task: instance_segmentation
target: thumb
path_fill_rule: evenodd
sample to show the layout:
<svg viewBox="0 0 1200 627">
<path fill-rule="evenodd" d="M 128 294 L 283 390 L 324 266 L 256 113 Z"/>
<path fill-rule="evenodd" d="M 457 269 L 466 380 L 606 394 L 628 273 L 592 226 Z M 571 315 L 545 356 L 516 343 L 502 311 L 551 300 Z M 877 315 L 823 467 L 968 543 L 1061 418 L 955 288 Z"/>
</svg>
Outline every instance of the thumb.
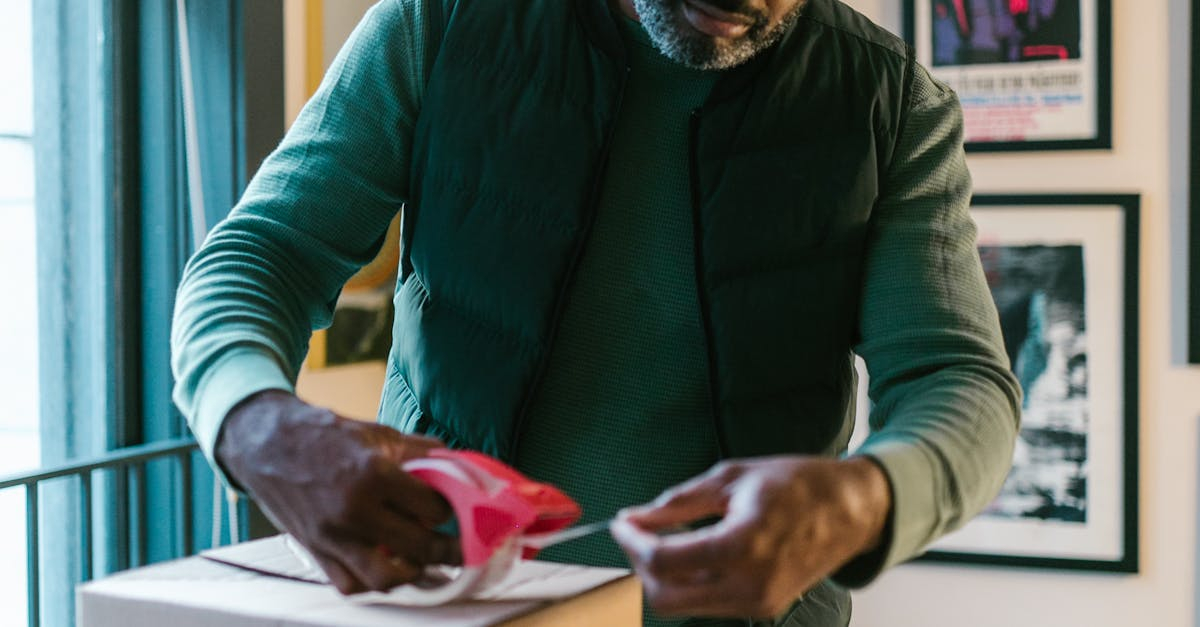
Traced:
<svg viewBox="0 0 1200 627">
<path fill-rule="evenodd" d="M 729 500 L 729 486 L 733 479 L 730 473 L 721 468 L 710 472 L 668 490 L 652 503 L 627 509 L 622 512 L 622 517 L 631 523 L 645 530 L 662 531 L 684 526 L 690 523 L 714 516 L 723 516 L 727 511 Z"/>
<path fill-rule="evenodd" d="M 400 465 L 409 460 L 428 456 L 431 450 L 445 448 L 444 444 L 438 439 L 417 435 L 410 435 L 401 433 L 389 427 L 381 427 L 391 432 L 387 437 L 381 438 L 380 450 L 388 457 Z"/>
</svg>

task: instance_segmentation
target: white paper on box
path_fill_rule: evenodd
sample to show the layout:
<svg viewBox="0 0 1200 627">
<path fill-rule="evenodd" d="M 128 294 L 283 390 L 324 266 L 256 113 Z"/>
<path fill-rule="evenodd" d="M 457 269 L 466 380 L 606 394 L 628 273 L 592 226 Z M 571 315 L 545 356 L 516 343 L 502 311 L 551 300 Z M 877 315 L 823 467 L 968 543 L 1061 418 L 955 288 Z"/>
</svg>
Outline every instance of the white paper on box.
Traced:
<svg viewBox="0 0 1200 627">
<path fill-rule="evenodd" d="M 504 579 L 470 600 L 479 601 L 552 601 L 568 598 L 630 574 L 626 569 L 600 568 L 535 561 L 519 561 Z M 202 552 L 201 557 L 262 574 L 308 582 L 329 585 L 329 581 L 322 571 L 310 559 L 306 559 L 297 551 L 304 551 L 287 536 L 281 535 L 259 540 Z M 366 593 L 350 597 L 354 602 L 399 605 L 424 605 L 407 601 L 413 593 L 411 587 L 401 586 L 387 593 Z"/>
<path fill-rule="evenodd" d="M 137 627 L 165 625 L 183 627 L 219 624 L 223 627 L 325 627 L 335 625 L 353 627 L 403 627 L 434 624 L 458 627 L 487 627 L 530 613 L 547 604 L 564 600 L 628 576 L 628 571 L 528 561 L 518 563 L 507 577 L 480 599 L 431 608 L 404 607 L 404 588 L 388 593 L 372 593 L 349 598 L 340 595 L 332 586 L 309 583 L 314 574 L 290 549 L 281 535 L 257 541 L 223 548 L 207 554 L 209 560 L 197 557 L 133 570 L 80 586 L 77 617 L 80 627 Z"/>
</svg>

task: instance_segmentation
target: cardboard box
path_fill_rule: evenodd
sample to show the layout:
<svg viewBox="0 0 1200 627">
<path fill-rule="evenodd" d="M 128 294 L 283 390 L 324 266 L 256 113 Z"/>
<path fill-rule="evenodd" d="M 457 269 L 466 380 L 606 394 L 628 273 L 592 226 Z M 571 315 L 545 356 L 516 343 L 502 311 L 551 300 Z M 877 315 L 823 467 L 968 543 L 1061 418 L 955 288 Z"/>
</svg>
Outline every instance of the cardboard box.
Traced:
<svg viewBox="0 0 1200 627">
<path fill-rule="evenodd" d="M 627 571 L 523 562 L 488 598 L 429 608 L 405 607 L 379 593 L 366 598 L 370 603 L 341 596 L 332 587 L 266 573 L 288 570 L 284 546 L 279 537 L 227 548 L 217 556 L 258 566 L 258 572 L 198 556 L 133 570 L 81 585 L 77 591 L 77 622 L 80 627 L 195 627 L 217 625 L 224 627 L 398 627 L 440 625 L 459 627 L 545 627 L 563 625 L 586 627 L 641 625 L 642 599 L 639 581 Z"/>
</svg>

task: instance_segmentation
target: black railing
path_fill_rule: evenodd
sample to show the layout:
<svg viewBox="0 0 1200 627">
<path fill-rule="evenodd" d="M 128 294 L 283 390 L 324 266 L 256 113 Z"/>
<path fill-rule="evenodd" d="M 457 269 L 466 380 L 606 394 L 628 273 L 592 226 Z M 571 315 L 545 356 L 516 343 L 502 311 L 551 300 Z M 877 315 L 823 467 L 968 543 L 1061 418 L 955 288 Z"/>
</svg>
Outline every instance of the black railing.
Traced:
<svg viewBox="0 0 1200 627">
<path fill-rule="evenodd" d="M 124 478 L 138 495 L 145 495 L 145 463 L 160 459 L 175 459 L 178 469 L 177 493 L 179 500 L 180 514 L 177 518 L 181 554 L 188 555 L 194 552 L 192 525 L 192 454 L 197 448 L 196 441 L 186 438 L 120 449 L 95 458 L 43 469 L 35 472 L 0 478 L 0 490 L 23 486 L 26 494 L 26 528 L 28 591 L 28 619 L 30 627 L 38 627 L 40 620 L 39 488 L 42 482 L 74 476 L 78 479 L 81 535 L 80 539 L 81 581 L 90 580 L 94 575 L 92 531 L 93 498 L 92 476 L 95 471 L 125 472 Z M 129 542 L 131 552 L 136 552 L 138 564 L 144 563 L 147 539 L 135 508 L 135 520 L 126 533 L 137 536 Z M 144 502 L 144 497 L 138 497 L 139 508 Z"/>
</svg>

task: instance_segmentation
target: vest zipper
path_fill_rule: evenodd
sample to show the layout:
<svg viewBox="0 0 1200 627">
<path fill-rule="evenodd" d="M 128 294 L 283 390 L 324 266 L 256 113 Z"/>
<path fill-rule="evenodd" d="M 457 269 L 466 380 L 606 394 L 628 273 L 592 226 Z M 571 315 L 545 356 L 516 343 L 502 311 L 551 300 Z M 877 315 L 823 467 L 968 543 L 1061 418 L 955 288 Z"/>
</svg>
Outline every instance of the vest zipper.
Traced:
<svg viewBox="0 0 1200 627">
<path fill-rule="evenodd" d="M 698 148 L 698 137 L 701 118 L 701 109 L 694 109 L 691 113 L 689 121 L 689 170 L 691 202 L 693 214 L 695 279 L 698 299 L 700 307 L 700 316 L 704 333 L 709 383 L 709 402 L 717 443 L 718 459 L 728 458 L 726 439 L 720 415 L 717 387 L 718 382 L 716 361 L 713 349 L 714 344 L 709 299 L 704 280 L 703 232 L 701 216 L 699 185 Z"/>
<path fill-rule="evenodd" d="M 519 449 L 520 435 L 537 393 L 544 378 L 557 337 L 568 293 L 575 280 L 579 263 L 588 244 L 598 211 L 600 191 L 609 163 L 611 145 L 615 132 L 616 122 L 621 110 L 631 67 L 626 65 L 624 75 L 620 78 L 612 121 L 608 125 L 600 155 L 600 167 L 592 183 L 591 195 L 588 201 L 588 214 L 585 225 L 567 271 L 567 275 L 559 290 L 551 319 L 550 336 L 544 352 L 524 399 L 510 436 L 510 443 L 506 461 L 515 465 Z"/>
</svg>

